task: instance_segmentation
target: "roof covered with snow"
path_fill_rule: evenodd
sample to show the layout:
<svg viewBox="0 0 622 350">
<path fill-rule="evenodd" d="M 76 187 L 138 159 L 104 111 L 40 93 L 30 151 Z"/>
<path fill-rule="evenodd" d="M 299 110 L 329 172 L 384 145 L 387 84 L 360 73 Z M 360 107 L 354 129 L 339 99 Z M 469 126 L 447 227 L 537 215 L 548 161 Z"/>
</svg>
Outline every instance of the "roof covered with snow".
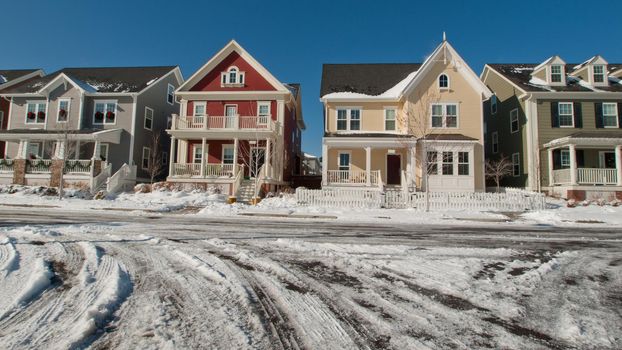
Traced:
<svg viewBox="0 0 622 350">
<path fill-rule="evenodd" d="M 159 78 L 165 75 L 177 67 L 175 66 L 155 66 L 153 67 L 116 67 L 94 68 L 64 68 L 45 76 L 29 80 L 4 90 L 3 93 L 35 93 L 58 76 L 63 73 L 85 90 L 89 92 L 110 93 L 129 93 L 138 92 L 142 90 Z"/>
<path fill-rule="evenodd" d="M 406 85 L 408 81 L 399 89 L 399 84 L 403 82 L 408 78 L 410 74 L 415 72 L 421 67 L 421 63 L 382 63 L 378 64 L 324 64 L 323 67 L 320 94 L 320 98 L 329 95 L 335 97 L 364 97 L 386 95 L 385 97 L 393 97 L 398 94 Z M 399 91 L 393 91 L 397 89 L 401 90 Z"/>
<path fill-rule="evenodd" d="M 0 70 L 0 85 L 11 81 L 18 78 L 29 74 L 34 72 L 38 70 L 39 69 L 21 69 L 19 70 Z"/>
<path fill-rule="evenodd" d="M 545 81 L 531 76 L 532 73 L 539 64 L 509 63 L 503 64 L 489 64 L 487 65 L 521 88 L 526 91 L 533 92 L 583 92 L 606 91 L 622 92 L 622 84 L 616 79 L 610 79 L 610 86 L 604 86 L 592 87 L 583 79 L 588 77 L 569 77 L 568 73 L 572 72 L 578 63 L 570 63 L 565 65 L 565 72 L 567 73 L 565 86 L 548 86 Z M 613 67 L 620 67 L 622 64 L 617 63 L 608 64 L 610 72 Z"/>
</svg>

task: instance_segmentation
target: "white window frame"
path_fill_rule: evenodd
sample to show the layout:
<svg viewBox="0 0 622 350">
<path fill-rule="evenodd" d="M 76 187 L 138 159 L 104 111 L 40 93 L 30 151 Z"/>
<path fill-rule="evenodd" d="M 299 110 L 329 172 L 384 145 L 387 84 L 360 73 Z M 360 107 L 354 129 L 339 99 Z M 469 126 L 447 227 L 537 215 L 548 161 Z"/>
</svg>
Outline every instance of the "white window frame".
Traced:
<svg viewBox="0 0 622 350">
<path fill-rule="evenodd" d="M 606 65 L 602 64 L 596 64 L 592 66 L 592 81 L 594 85 L 606 85 L 607 83 L 607 74 Z M 603 73 L 599 74 L 596 73 L 596 68 L 598 67 L 602 67 L 602 72 Z M 596 82 L 596 77 L 597 75 L 601 75 L 602 77 L 602 81 Z"/>
<path fill-rule="evenodd" d="M 36 125 L 44 125 L 47 119 L 47 102 L 45 101 L 38 101 L 34 100 L 36 101 L 26 101 L 25 116 L 25 124 Z M 35 121 L 33 122 L 28 122 L 28 105 L 32 105 L 30 104 L 35 104 Z M 42 110 L 45 114 L 45 119 L 41 122 L 37 122 L 38 117 L 38 113 Z M 39 107 L 43 104 L 43 110 Z"/>
<path fill-rule="evenodd" d="M 227 108 L 230 107 L 234 107 L 235 109 L 235 114 L 232 116 L 237 116 L 239 115 L 238 110 L 238 105 L 236 104 L 226 104 L 224 105 L 223 116 L 227 117 Z"/>
<path fill-rule="evenodd" d="M 207 114 L 207 102 L 205 101 L 194 101 L 193 104 L 193 116 L 206 116 Z M 202 106 L 204 111 L 203 114 L 197 114 L 197 106 Z"/>
<path fill-rule="evenodd" d="M 558 112 L 559 127 L 562 128 L 574 128 L 574 117 L 575 113 L 574 108 L 574 103 L 570 102 L 558 102 L 558 109 L 557 114 Z M 561 108 L 559 108 L 563 105 L 570 105 L 570 109 L 571 113 L 570 115 L 571 125 L 562 125 L 561 120 L 562 115 L 561 112 Z M 564 116 L 568 116 L 568 114 L 564 114 Z"/>
<path fill-rule="evenodd" d="M 564 85 L 564 66 L 560 64 L 553 64 L 550 66 L 549 75 L 549 81 L 551 85 Z M 557 82 L 553 81 L 553 76 L 559 74 L 561 80 Z M 561 72 L 557 73 L 553 73 L 553 69 L 555 67 L 559 67 Z"/>
<path fill-rule="evenodd" d="M 166 102 L 170 105 L 174 105 L 175 103 L 175 98 L 174 94 L 175 88 L 173 85 L 169 84 L 167 84 L 167 89 Z M 172 101 L 170 103 L 169 100 L 169 96 L 170 96 Z"/>
<path fill-rule="evenodd" d="M 439 89 L 440 90 L 449 90 L 451 85 L 449 76 L 445 73 L 441 73 L 437 78 L 437 86 Z M 440 78 L 443 76 L 445 76 L 447 80 L 447 86 L 445 87 L 441 87 L 440 82 Z"/>
<path fill-rule="evenodd" d="M 56 122 L 59 123 L 65 123 L 69 121 L 69 117 L 71 109 L 71 99 L 69 98 L 59 98 L 57 101 L 57 118 Z M 67 102 L 66 117 L 65 115 L 66 120 L 61 122 L 60 118 L 61 102 Z"/>
<path fill-rule="evenodd" d="M 232 144 L 223 144 L 221 152 L 221 164 L 235 164 L 235 152 L 232 153 L 232 163 L 226 163 L 224 162 L 225 158 L 225 150 L 230 149 L 233 151 L 234 151 L 234 145 Z"/>
<path fill-rule="evenodd" d="M 491 115 L 496 115 L 496 114 L 498 110 L 498 101 L 497 96 L 493 94 L 491 97 L 491 102 L 490 107 Z"/>
<path fill-rule="evenodd" d="M 518 108 L 517 108 L 510 110 L 510 128 L 511 134 L 517 133 L 520 129 L 520 125 L 519 118 Z M 517 126 L 516 129 L 517 130 L 514 130 L 513 125 L 515 121 Z"/>
<path fill-rule="evenodd" d="M 245 84 L 245 72 L 240 70 L 237 66 L 230 66 L 223 72 L 221 72 L 221 86 L 239 86 Z M 230 73 L 235 72 L 236 76 L 235 77 L 235 81 L 231 81 Z"/>
<path fill-rule="evenodd" d="M 362 124 L 362 117 L 363 107 L 343 107 L 339 107 L 335 109 L 335 129 L 337 132 L 352 131 L 363 131 Z M 338 129 L 338 116 L 339 110 L 346 110 L 346 129 Z M 351 124 L 353 119 L 351 118 L 353 110 L 359 110 L 359 128 L 355 130 L 351 129 Z"/>
<path fill-rule="evenodd" d="M 145 106 L 144 119 L 144 128 L 147 130 L 153 130 L 154 116 L 154 109 L 153 109 L 149 107 Z M 149 119 L 151 122 L 151 127 L 147 127 L 147 120 Z M 149 111 L 151 111 L 151 116 L 152 117 L 148 118 L 147 113 Z"/>
<path fill-rule="evenodd" d="M 116 125 L 116 122 L 118 118 L 118 104 L 117 100 L 95 100 L 94 99 L 93 104 L 92 125 Z M 115 113 L 114 123 L 112 123 L 106 122 L 106 116 L 107 110 L 104 110 L 104 115 L 101 123 L 95 121 L 96 107 L 97 104 L 102 104 L 106 105 L 111 103 L 115 104 L 114 105 L 114 115 Z"/>
<path fill-rule="evenodd" d="M 521 172 L 520 159 L 520 153 L 513 153 L 511 158 L 512 162 L 512 176 L 515 177 L 519 177 Z M 516 172 L 517 168 L 519 170 Z"/>
<path fill-rule="evenodd" d="M 201 163 L 201 159 L 205 156 L 207 152 L 206 151 L 209 147 L 208 143 L 205 145 L 205 149 L 203 149 L 202 144 L 196 143 L 192 145 L 192 164 L 199 164 Z M 197 159 L 196 156 L 196 152 L 197 148 L 200 148 L 201 150 L 200 154 L 201 158 Z"/>
<path fill-rule="evenodd" d="M 455 155 L 453 151 L 441 151 L 437 153 L 440 153 L 440 169 L 441 175 L 449 176 L 453 176 L 457 175 L 455 172 Z M 446 174 L 444 170 L 445 168 L 445 164 L 451 164 L 451 174 Z M 445 154 L 449 154 L 451 157 L 451 162 L 445 162 Z"/>
<path fill-rule="evenodd" d="M 613 102 L 603 102 L 602 105 L 602 124 L 604 128 L 619 128 L 619 118 L 617 106 L 617 103 Z M 613 111 L 616 113 L 613 115 L 608 115 L 610 116 L 614 116 L 615 118 L 615 125 L 607 126 L 605 123 L 605 105 L 613 105 Z"/>
<path fill-rule="evenodd" d="M 570 166 L 571 161 L 570 160 L 570 150 L 565 149 L 561 149 L 560 152 L 560 166 L 563 168 L 569 168 Z M 564 156 L 566 156 L 567 160 L 567 162 L 564 162 Z"/>
<path fill-rule="evenodd" d="M 495 131 L 491 133 L 491 150 L 493 154 L 497 154 L 499 150 L 498 133 L 498 131 Z"/>
<path fill-rule="evenodd" d="M 470 168 L 471 156 L 471 152 L 465 150 L 463 151 L 457 151 L 457 170 L 456 175 L 459 176 L 469 176 L 471 175 Z M 462 165 L 466 165 L 467 170 L 467 174 L 460 174 L 460 166 Z M 465 162 L 461 162 L 460 159 L 460 154 L 462 153 L 466 153 L 467 161 Z"/>
<path fill-rule="evenodd" d="M 440 175 L 441 171 L 443 170 L 439 168 L 439 158 L 443 158 L 441 153 L 441 157 L 439 157 L 439 151 L 435 149 L 428 149 L 427 151 L 426 149 L 425 159 L 427 167 L 428 168 L 424 170 L 427 171 L 428 175 Z M 430 158 L 431 153 L 435 155 L 435 159 L 433 162 Z M 430 172 L 431 168 L 432 168 L 431 165 L 434 165 L 435 172 L 433 173 Z"/>
<path fill-rule="evenodd" d="M 397 108 L 395 107 L 384 107 L 384 130 L 387 131 L 397 131 Z M 387 121 L 393 121 L 394 125 L 393 129 L 387 129 Z M 388 111 L 393 111 L 394 115 L 392 120 L 388 119 L 387 120 L 387 115 Z"/>
<path fill-rule="evenodd" d="M 430 103 L 430 118 L 429 123 L 431 129 L 458 129 L 460 126 L 460 115 L 459 104 L 454 102 L 446 102 L 436 103 Z M 442 106 L 442 126 L 438 127 L 433 126 L 433 106 L 438 105 Z M 456 110 L 456 127 L 447 127 L 447 106 L 451 106 L 451 105 L 455 106 Z"/>
<path fill-rule="evenodd" d="M 106 161 L 109 162 L 110 162 L 108 157 L 109 153 L 109 144 L 107 143 L 101 143 L 99 144 L 100 148 L 99 152 L 100 156 L 100 159 L 102 155 Z M 105 152 L 103 151 L 105 148 Z"/>
<path fill-rule="evenodd" d="M 148 170 L 151 160 L 151 149 L 148 147 L 143 147 L 142 152 L 141 164 L 141 168 L 144 170 Z M 147 167 L 143 166 L 145 165 L 145 151 L 147 151 Z"/>
<path fill-rule="evenodd" d="M 352 160 L 351 151 L 339 151 L 337 155 L 337 170 L 342 171 L 351 171 L 352 167 Z M 346 170 L 342 170 L 341 167 L 341 155 L 343 154 L 347 154 L 348 156 L 348 169 Z"/>
<path fill-rule="evenodd" d="M 257 104 L 257 123 L 262 125 L 267 124 L 268 120 L 271 119 L 272 114 L 271 113 L 271 101 L 258 101 Z M 261 114 L 260 111 L 262 106 L 267 106 L 268 111 L 266 112 L 268 113 Z"/>
</svg>

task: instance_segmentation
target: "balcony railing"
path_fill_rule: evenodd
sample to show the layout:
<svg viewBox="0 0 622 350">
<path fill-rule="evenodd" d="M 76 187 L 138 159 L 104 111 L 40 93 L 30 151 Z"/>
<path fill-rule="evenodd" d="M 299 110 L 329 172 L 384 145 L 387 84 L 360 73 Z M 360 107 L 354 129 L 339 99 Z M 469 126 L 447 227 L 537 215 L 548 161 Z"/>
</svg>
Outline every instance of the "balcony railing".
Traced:
<svg viewBox="0 0 622 350">
<path fill-rule="evenodd" d="M 271 117 L 272 116 L 184 116 L 173 115 L 172 129 L 175 130 L 270 130 L 275 130 L 275 124 Z"/>
<path fill-rule="evenodd" d="M 576 171 L 576 183 L 586 185 L 617 185 L 617 169 L 605 168 L 578 168 Z M 571 173 L 571 169 L 561 169 L 553 171 L 553 183 L 557 185 L 572 184 Z"/>
<path fill-rule="evenodd" d="M 367 185 L 367 176 L 366 171 L 362 170 L 328 170 L 328 184 L 338 184 L 361 185 Z M 380 170 L 374 170 L 370 172 L 370 185 L 377 185 L 380 177 Z"/>
<path fill-rule="evenodd" d="M 233 169 L 234 164 L 209 163 L 205 164 L 202 172 L 200 163 L 173 163 L 173 172 L 170 176 L 183 177 L 204 178 L 223 177 L 230 178 L 234 176 Z M 237 166 L 241 168 L 241 165 Z"/>
</svg>

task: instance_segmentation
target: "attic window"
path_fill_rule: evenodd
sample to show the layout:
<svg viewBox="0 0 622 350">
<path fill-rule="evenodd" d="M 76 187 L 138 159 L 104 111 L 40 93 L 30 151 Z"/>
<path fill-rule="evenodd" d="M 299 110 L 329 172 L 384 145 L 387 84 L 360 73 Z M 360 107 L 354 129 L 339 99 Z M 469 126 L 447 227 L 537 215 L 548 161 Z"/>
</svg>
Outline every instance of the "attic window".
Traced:
<svg viewBox="0 0 622 350">
<path fill-rule="evenodd" d="M 561 83 L 562 81 L 562 77 L 563 73 L 561 65 L 552 65 L 551 68 L 551 72 L 550 77 L 551 83 Z"/>
<path fill-rule="evenodd" d="M 438 83 L 439 89 L 448 89 L 449 87 L 449 80 L 447 75 L 445 74 L 441 74 L 438 79 Z"/>
<path fill-rule="evenodd" d="M 593 82 L 596 83 L 604 83 L 605 81 L 605 75 L 604 73 L 605 69 L 604 65 L 594 65 L 593 68 Z"/>
<path fill-rule="evenodd" d="M 221 77 L 221 82 L 223 86 L 228 85 L 243 85 L 245 76 L 244 72 L 239 71 L 238 67 L 233 66 L 229 68 L 224 72 L 222 72 Z"/>
</svg>

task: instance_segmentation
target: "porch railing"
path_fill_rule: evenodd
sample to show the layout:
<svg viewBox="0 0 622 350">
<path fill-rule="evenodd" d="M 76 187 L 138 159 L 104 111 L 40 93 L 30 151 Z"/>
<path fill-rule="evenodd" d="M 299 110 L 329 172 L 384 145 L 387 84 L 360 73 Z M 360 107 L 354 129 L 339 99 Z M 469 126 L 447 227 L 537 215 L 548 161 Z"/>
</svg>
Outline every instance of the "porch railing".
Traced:
<svg viewBox="0 0 622 350">
<path fill-rule="evenodd" d="M 52 159 L 30 159 L 26 160 L 26 172 L 29 173 L 50 173 L 50 168 L 52 163 Z"/>
<path fill-rule="evenodd" d="M 13 160 L 9 159 L 0 159 L 0 172 L 12 172 L 13 170 Z"/>
<path fill-rule="evenodd" d="M 617 185 L 617 169 L 603 168 L 576 168 L 576 184 L 593 185 Z M 553 170 L 553 183 L 557 185 L 570 184 L 572 183 L 571 175 L 571 169 L 564 169 Z"/>
<path fill-rule="evenodd" d="M 175 163 L 173 166 L 173 176 L 190 177 L 197 176 L 201 176 L 200 167 L 200 163 Z"/>
<path fill-rule="evenodd" d="M 204 116 L 188 116 L 190 117 L 180 118 L 174 118 L 176 119 L 175 126 L 177 129 L 200 129 L 204 128 L 204 125 L 206 117 Z"/>
<path fill-rule="evenodd" d="M 205 165 L 205 176 L 210 177 L 218 177 L 229 176 L 229 177 L 233 176 L 233 164 L 211 164 L 209 163 Z"/>
<path fill-rule="evenodd" d="M 367 184 L 367 180 L 366 171 L 358 170 L 328 170 L 328 184 L 342 184 L 363 185 Z M 377 185 L 380 177 L 380 170 L 374 170 L 370 172 L 370 183 L 373 185 Z"/>
<path fill-rule="evenodd" d="M 271 117 L 267 115 L 265 116 L 183 116 L 173 115 L 173 129 L 186 130 L 216 129 L 233 130 L 275 130 L 275 125 Z"/>
<path fill-rule="evenodd" d="M 227 177 L 229 178 L 234 176 L 233 169 L 234 164 L 209 163 L 205 164 L 203 173 L 201 170 L 201 163 L 173 163 L 173 172 L 170 176 L 185 177 L 194 177 L 198 178 L 205 177 Z"/>
</svg>

